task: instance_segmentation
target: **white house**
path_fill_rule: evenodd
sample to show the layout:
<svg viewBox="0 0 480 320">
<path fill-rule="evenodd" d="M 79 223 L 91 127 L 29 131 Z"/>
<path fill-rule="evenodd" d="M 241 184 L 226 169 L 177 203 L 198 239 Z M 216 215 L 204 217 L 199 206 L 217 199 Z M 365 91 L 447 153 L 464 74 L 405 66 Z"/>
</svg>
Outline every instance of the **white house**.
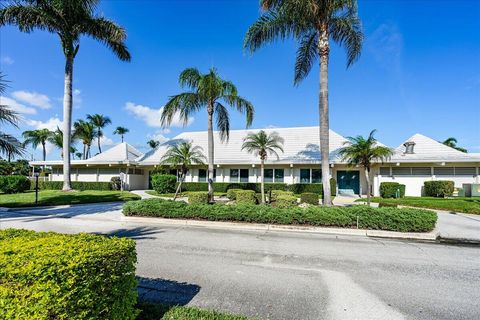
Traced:
<svg viewBox="0 0 480 320">
<path fill-rule="evenodd" d="M 406 195 L 421 196 L 424 181 L 433 180 L 453 180 L 456 187 L 480 182 L 480 154 L 463 153 L 420 134 L 415 134 L 395 149 L 394 155 L 384 163 L 379 163 L 374 166 L 372 174 L 372 192 L 378 196 L 380 183 L 386 181 L 395 181 L 406 185 Z M 207 131 L 200 132 L 185 132 L 144 154 L 126 143 L 121 143 L 106 151 L 87 160 L 72 160 L 72 181 L 110 181 L 111 177 L 121 175 L 128 189 L 147 189 L 149 182 L 149 172 L 159 165 L 161 159 L 169 145 L 188 140 L 202 148 L 207 155 Z M 319 134 L 318 126 L 304 127 L 263 129 L 268 133 L 274 131 L 284 138 L 284 153 L 280 153 L 280 159 L 272 157 L 265 162 L 265 182 L 302 183 L 320 183 L 322 174 L 320 167 Z M 245 135 L 260 129 L 251 130 L 231 130 L 229 141 L 222 143 L 215 132 L 215 182 L 260 182 L 260 159 L 240 149 Z M 366 194 L 366 181 L 362 168 L 349 167 L 338 157 L 338 149 L 342 147 L 346 139 L 330 129 L 330 175 L 336 179 L 338 193 Z M 54 181 L 63 180 L 61 161 L 32 161 L 31 166 L 51 166 L 54 173 L 48 178 Z M 186 178 L 186 182 L 206 182 L 206 167 L 196 166 L 190 170 Z"/>
</svg>

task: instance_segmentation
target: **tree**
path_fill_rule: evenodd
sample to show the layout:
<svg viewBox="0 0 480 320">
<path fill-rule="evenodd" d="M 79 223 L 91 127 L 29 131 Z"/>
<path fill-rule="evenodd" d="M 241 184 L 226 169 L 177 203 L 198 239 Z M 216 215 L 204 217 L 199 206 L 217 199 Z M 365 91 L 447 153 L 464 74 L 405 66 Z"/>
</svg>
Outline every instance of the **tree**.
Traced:
<svg viewBox="0 0 480 320">
<path fill-rule="evenodd" d="M 123 144 L 124 140 L 124 135 L 129 132 L 129 129 L 124 127 L 118 126 L 113 133 L 113 134 L 120 135 L 121 135 L 121 141 Z"/>
<path fill-rule="evenodd" d="M 216 125 L 222 142 L 228 139 L 230 126 L 228 110 L 225 105 L 229 106 L 246 115 L 246 123 L 248 128 L 253 121 L 254 109 L 253 105 L 247 100 L 239 96 L 235 85 L 231 82 L 220 78 L 216 70 L 213 67 L 207 74 L 202 74 L 195 68 L 187 68 L 179 75 L 179 83 L 182 88 L 187 88 L 190 90 L 171 97 L 163 109 L 161 116 L 161 123 L 163 127 L 167 127 L 172 123 L 174 116 L 179 115 L 180 119 L 184 125 L 188 125 L 189 116 L 203 108 L 206 108 L 208 120 L 208 183 L 209 201 L 213 202 L 214 145 L 213 128 L 213 118 L 216 117 Z"/>
<path fill-rule="evenodd" d="M 154 149 L 160 145 L 160 142 L 152 139 L 148 141 L 147 142 L 148 146 L 153 149 Z"/>
<path fill-rule="evenodd" d="M 243 46 L 252 53 L 265 44 L 273 42 L 278 38 L 283 39 L 293 37 L 299 44 L 295 66 L 294 84 L 298 85 L 309 73 L 316 59 L 320 59 L 320 75 L 319 108 L 320 123 L 319 128 L 322 176 L 323 191 L 323 203 L 331 206 L 331 197 L 329 179 L 329 111 L 328 88 L 328 66 L 330 51 L 330 39 L 347 49 L 347 67 L 354 63 L 360 55 L 363 39 L 360 20 L 357 14 L 357 0 L 259 0 L 264 11 L 261 17 L 248 29 Z"/>
<path fill-rule="evenodd" d="M 382 162 L 389 158 L 393 155 L 393 150 L 385 146 L 379 145 L 374 136 L 376 130 L 372 130 L 367 139 L 362 136 L 350 137 L 346 138 L 345 146 L 338 151 L 344 162 L 347 161 L 350 166 L 362 166 L 365 171 L 367 186 L 367 202 L 370 206 L 371 188 L 371 180 L 370 173 L 372 165 L 376 162 L 380 161 Z"/>
<path fill-rule="evenodd" d="M 24 154 L 24 149 L 22 143 L 17 139 L 13 136 L 0 130 L 0 154 L 3 154 L 7 156 L 9 163 L 12 156 L 16 155 L 20 156 Z M 0 100 L 0 124 L 9 124 L 17 128 L 18 128 L 19 116 L 18 114 L 6 105 L 2 105 Z M 2 73 L 0 71 L 0 96 L 3 95 L 7 86 L 6 81 Z"/>
<path fill-rule="evenodd" d="M 35 150 L 41 143 L 42 147 L 42 157 L 43 161 L 46 161 L 46 143 L 50 138 L 52 136 L 52 132 L 45 128 L 43 129 L 31 130 L 22 132 L 22 135 L 24 139 L 24 145 L 31 145 Z"/>
<path fill-rule="evenodd" d="M 455 149 L 462 152 L 466 153 L 468 152 L 467 149 L 457 146 L 457 139 L 453 137 L 450 137 L 441 143 L 447 146 Z"/>
<path fill-rule="evenodd" d="M 74 60 L 79 50 L 80 36 L 88 36 L 102 43 L 107 47 L 122 61 L 130 61 L 131 57 L 125 44 L 126 32 L 122 27 L 107 19 L 96 14 L 99 0 L 18 0 L 0 9 L 0 26 L 7 25 L 17 25 L 20 31 L 29 33 L 36 29 L 44 30 L 59 35 L 65 59 L 64 94 L 63 107 L 63 130 L 64 134 L 63 153 L 69 155 L 71 135 L 72 115 L 72 85 Z M 63 157 L 63 169 L 64 177 L 63 190 L 67 191 L 71 189 L 70 164 L 70 157 Z"/>
<path fill-rule="evenodd" d="M 274 155 L 277 159 L 279 158 L 277 150 L 283 152 L 283 147 L 284 139 L 277 134 L 279 133 L 273 132 L 267 135 L 265 131 L 262 130 L 257 133 L 250 133 L 244 138 L 243 143 L 241 149 L 260 157 L 261 163 L 261 202 L 265 203 L 264 176 L 264 163 L 268 156 L 269 155 Z"/>
<path fill-rule="evenodd" d="M 174 196 L 174 200 L 176 199 L 181 189 L 182 184 L 189 169 L 193 165 L 203 165 L 206 159 L 202 152 L 204 150 L 198 146 L 193 146 L 191 142 L 184 141 L 171 145 L 169 145 L 167 150 L 161 159 L 161 165 L 168 165 L 175 168 L 179 168 L 180 172 L 180 180 Z"/>
<path fill-rule="evenodd" d="M 73 125 L 74 129 L 73 137 L 82 141 L 83 147 L 83 160 L 90 158 L 90 151 L 91 145 L 93 141 L 96 137 L 97 132 L 94 127 L 92 123 L 81 120 L 77 120 Z"/>
<path fill-rule="evenodd" d="M 108 125 L 112 123 L 111 119 L 108 117 L 101 114 L 94 114 L 92 115 L 88 114 L 87 116 L 87 120 L 88 120 L 93 124 L 97 131 L 96 133 L 97 139 L 97 143 L 99 151 L 99 153 L 102 153 L 101 148 L 101 141 L 100 141 L 103 136 L 103 132 L 102 129 L 106 127 Z"/>
<path fill-rule="evenodd" d="M 51 132 L 51 136 L 48 138 L 48 142 L 49 142 L 58 149 L 60 149 L 61 153 L 62 160 L 64 156 L 63 151 L 63 132 L 57 125 L 57 129 L 55 131 Z M 69 154 L 76 152 L 76 149 L 72 146 L 71 145 Z M 73 134 L 71 143 L 74 143 L 75 137 Z"/>
<path fill-rule="evenodd" d="M 83 154 L 80 152 L 75 152 L 75 155 L 79 160 L 82 159 Z"/>
</svg>

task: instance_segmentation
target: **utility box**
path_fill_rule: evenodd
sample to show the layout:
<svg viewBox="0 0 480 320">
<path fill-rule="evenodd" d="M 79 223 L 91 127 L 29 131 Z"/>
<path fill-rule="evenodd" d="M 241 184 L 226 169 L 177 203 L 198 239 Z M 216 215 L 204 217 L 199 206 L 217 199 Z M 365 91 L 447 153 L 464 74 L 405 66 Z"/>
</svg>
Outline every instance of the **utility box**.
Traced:
<svg viewBox="0 0 480 320">
<path fill-rule="evenodd" d="M 471 197 L 480 197 L 480 184 L 472 184 L 471 187 Z"/>
<path fill-rule="evenodd" d="M 472 184 L 463 184 L 462 187 L 464 191 L 464 197 L 472 197 Z"/>
</svg>

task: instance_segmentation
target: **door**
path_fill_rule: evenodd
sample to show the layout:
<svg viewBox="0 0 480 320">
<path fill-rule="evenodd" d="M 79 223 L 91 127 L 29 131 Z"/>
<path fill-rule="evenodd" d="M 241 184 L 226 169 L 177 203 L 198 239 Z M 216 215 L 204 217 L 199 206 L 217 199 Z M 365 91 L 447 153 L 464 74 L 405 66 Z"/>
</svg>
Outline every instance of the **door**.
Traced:
<svg viewBox="0 0 480 320">
<path fill-rule="evenodd" d="M 337 181 L 338 185 L 339 193 L 348 193 L 359 194 L 360 192 L 360 186 L 359 171 L 355 170 L 351 170 L 353 171 L 337 171 Z"/>
</svg>

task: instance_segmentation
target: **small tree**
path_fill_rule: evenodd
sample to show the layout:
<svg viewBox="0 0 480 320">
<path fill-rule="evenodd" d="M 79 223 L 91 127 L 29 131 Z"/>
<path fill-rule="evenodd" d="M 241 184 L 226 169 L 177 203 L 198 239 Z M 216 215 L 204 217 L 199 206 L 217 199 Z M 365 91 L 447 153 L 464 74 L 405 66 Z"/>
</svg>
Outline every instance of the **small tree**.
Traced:
<svg viewBox="0 0 480 320">
<path fill-rule="evenodd" d="M 371 185 L 370 176 L 371 167 L 374 162 L 380 161 L 384 161 L 392 156 L 393 150 L 385 146 L 379 145 L 374 136 L 376 130 L 372 130 L 367 139 L 362 136 L 352 137 L 347 137 L 347 141 L 343 144 L 347 145 L 339 150 L 339 154 L 345 162 L 346 160 L 350 166 L 362 166 L 365 171 L 367 186 L 367 202 L 370 207 L 370 199 L 371 195 L 370 186 Z"/>
<path fill-rule="evenodd" d="M 47 129 L 46 128 L 44 129 L 33 130 L 25 131 L 21 134 L 24 138 L 24 145 L 28 145 L 28 144 L 32 145 L 33 148 L 37 148 L 37 146 L 41 144 L 42 146 L 42 156 L 44 162 L 46 159 L 46 142 L 49 140 L 53 133 Z"/>
<path fill-rule="evenodd" d="M 267 158 L 269 154 L 274 155 L 279 159 L 277 150 L 283 152 L 283 147 L 284 139 L 279 136 L 277 132 L 273 132 L 268 135 L 262 130 L 257 133 L 251 133 L 246 136 L 243 141 L 242 150 L 246 150 L 250 153 L 254 153 L 255 155 L 260 157 L 261 163 L 261 201 L 264 205 L 265 201 L 264 178 L 264 163 Z"/>
<path fill-rule="evenodd" d="M 180 167 L 180 181 L 175 193 L 174 200 L 176 199 L 181 189 L 182 184 L 187 173 L 191 165 L 195 164 L 199 165 L 203 165 L 206 159 L 202 152 L 202 148 L 198 146 L 193 146 L 191 142 L 184 141 L 177 144 L 170 145 L 161 160 L 161 164 L 171 166 L 176 168 Z"/>
<path fill-rule="evenodd" d="M 147 144 L 150 148 L 154 149 L 160 145 L 160 142 L 152 139 L 148 141 L 147 140 Z"/>
<path fill-rule="evenodd" d="M 448 138 L 442 142 L 441 143 L 447 146 L 462 152 L 466 153 L 468 152 L 467 149 L 457 146 L 458 141 L 457 140 L 457 139 L 453 137 L 450 137 Z"/>
<path fill-rule="evenodd" d="M 104 135 L 102 129 L 106 127 L 108 125 L 112 123 L 111 119 L 108 117 L 101 114 L 94 114 L 92 115 L 88 114 L 87 116 L 87 120 L 91 122 L 96 129 L 97 144 L 98 146 L 99 153 L 102 153 L 101 146 L 101 139 Z"/>
<path fill-rule="evenodd" d="M 74 130 L 73 137 L 82 141 L 83 145 L 83 160 L 90 158 L 90 151 L 91 145 L 96 136 L 97 133 L 93 124 L 82 120 L 79 120 L 74 123 Z"/>
<path fill-rule="evenodd" d="M 113 134 L 118 135 L 122 136 L 121 137 L 121 141 L 123 144 L 124 140 L 124 135 L 129 132 L 129 129 L 124 127 L 118 126 L 113 133 Z"/>
</svg>

